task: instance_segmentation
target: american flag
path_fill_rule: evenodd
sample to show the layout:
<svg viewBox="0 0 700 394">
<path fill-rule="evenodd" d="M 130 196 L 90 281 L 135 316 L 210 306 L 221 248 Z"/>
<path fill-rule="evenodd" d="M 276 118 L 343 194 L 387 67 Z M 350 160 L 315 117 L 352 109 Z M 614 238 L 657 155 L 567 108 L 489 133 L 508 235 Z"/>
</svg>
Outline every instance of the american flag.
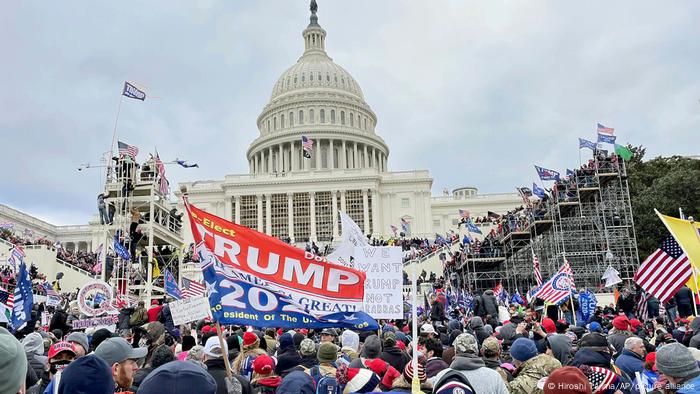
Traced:
<svg viewBox="0 0 700 394">
<path fill-rule="evenodd" d="M 644 260 L 635 274 L 634 279 L 644 290 L 658 299 L 662 303 L 673 297 L 676 293 L 689 279 L 692 274 L 692 269 L 690 261 L 677 242 L 672 236 L 668 236 L 661 244 L 660 248 L 654 252 Z"/>
<path fill-rule="evenodd" d="M 637 307 L 636 314 L 638 319 L 643 322 L 647 320 L 649 316 L 648 315 L 648 300 L 651 296 L 646 292 L 642 292 L 639 299 Z"/>
<path fill-rule="evenodd" d="M 13 249 L 11 250 L 11 254 L 7 261 L 12 264 L 16 272 L 17 265 L 23 262 L 23 258 L 25 257 L 25 253 L 22 248 L 18 245 L 14 245 Z"/>
<path fill-rule="evenodd" d="M 169 191 L 169 183 L 166 178 L 165 173 L 165 168 L 164 164 L 160 158 L 158 153 L 156 151 L 155 161 L 159 176 L 160 180 L 159 189 L 162 195 L 167 196 Z"/>
<path fill-rule="evenodd" d="M 549 303 L 558 304 L 560 303 L 570 296 L 571 291 L 572 279 L 566 271 L 564 265 L 563 267 L 550 279 L 539 287 L 533 292 L 532 296 L 539 298 Z"/>
<path fill-rule="evenodd" d="M 601 394 L 611 392 L 615 392 L 621 386 L 622 382 L 618 376 L 612 371 L 602 367 L 586 366 L 582 366 L 582 370 L 590 383 L 592 387 L 592 393 L 597 394 Z"/>
<path fill-rule="evenodd" d="M 137 147 L 129 145 L 120 141 L 118 141 L 118 148 L 120 157 L 127 156 L 131 157 L 135 161 L 138 154 L 139 150 Z"/>
<path fill-rule="evenodd" d="M 199 282 L 187 279 L 183 277 L 182 280 L 183 286 L 182 297 L 185 298 L 204 296 L 206 288 L 204 284 Z"/>
<path fill-rule="evenodd" d="M 309 158 L 311 158 L 311 152 L 313 149 L 313 140 L 310 139 L 305 136 L 302 136 L 302 146 L 304 153 L 304 157 Z"/>
<path fill-rule="evenodd" d="M 390 226 L 392 233 L 397 234 L 395 233 L 399 230 L 398 229 L 395 225 L 390 225 Z"/>
<path fill-rule="evenodd" d="M 566 273 L 568 276 L 570 280 L 570 286 L 573 291 L 576 291 L 576 286 L 574 282 L 574 277 L 573 272 L 569 263 L 565 256 L 564 258 L 564 263 L 558 272 L 561 273 Z"/>
<path fill-rule="evenodd" d="M 501 298 L 502 297 L 503 289 L 502 285 L 500 282 L 494 287 L 493 291 L 495 296 L 497 300 Z"/>
<path fill-rule="evenodd" d="M 44 282 L 42 285 L 45 290 L 47 296 L 59 296 L 59 295 L 53 288 L 49 282 Z"/>
<path fill-rule="evenodd" d="M 542 284 L 542 277 L 540 269 L 540 265 L 539 261 L 537 257 L 534 253 L 534 251 L 532 251 L 533 265 L 534 273 L 537 285 L 537 286 L 541 286 Z"/>
<path fill-rule="evenodd" d="M 605 127 L 605 126 L 599 123 L 597 125 L 597 133 L 601 134 L 612 135 L 613 135 L 614 131 L 614 128 Z"/>
<path fill-rule="evenodd" d="M 14 303 L 14 294 L 1 289 L 0 290 L 0 303 L 6 305 L 9 309 L 13 309 Z"/>
<path fill-rule="evenodd" d="M 460 217 L 466 219 L 470 217 L 470 212 L 467 210 L 459 209 L 459 213 Z"/>
<path fill-rule="evenodd" d="M 401 218 L 400 221 L 401 221 L 402 229 L 405 232 L 407 232 L 409 227 L 409 221 L 404 218 Z"/>
</svg>

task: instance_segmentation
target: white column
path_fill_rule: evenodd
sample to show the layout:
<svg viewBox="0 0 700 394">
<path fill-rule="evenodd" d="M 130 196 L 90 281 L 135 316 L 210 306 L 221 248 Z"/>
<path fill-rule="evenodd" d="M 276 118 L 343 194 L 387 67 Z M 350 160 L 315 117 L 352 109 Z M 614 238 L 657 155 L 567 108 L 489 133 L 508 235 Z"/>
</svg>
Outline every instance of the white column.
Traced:
<svg viewBox="0 0 700 394">
<path fill-rule="evenodd" d="M 241 196 L 237 196 L 239 195 L 235 196 L 235 223 L 240 224 L 241 218 L 241 212 L 240 208 L 241 200 Z"/>
<path fill-rule="evenodd" d="M 341 190 L 340 192 L 341 204 L 341 211 L 346 213 L 347 215 L 346 202 L 346 192 L 345 190 Z"/>
<path fill-rule="evenodd" d="M 288 202 L 288 207 L 287 205 L 288 211 L 288 235 L 291 240 L 292 243 L 294 243 L 294 236 L 293 215 L 293 193 L 289 192 L 288 194 L 287 192 Z"/>
<path fill-rule="evenodd" d="M 329 169 L 333 169 L 335 168 L 334 163 L 334 148 L 333 139 L 329 140 L 328 159 L 328 167 Z"/>
<path fill-rule="evenodd" d="M 296 171 L 298 170 L 297 159 L 295 148 L 296 141 L 292 141 L 290 150 L 291 160 L 291 171 Z"/>
<path fill-rule="evenodd" d="M 386 231 L 380 224 L 379 213 L 379 204 L 380 194 L 375 190 L 371 190 L 372 200 L 371 206 L 372 208 L 372 228 L 370 229 L 373 233 L 381 235 Z"/>
<path fill-rule="evenodd" d="M 261 157 L 261 161 L 260 166 L 261 164 L 261 169 L 260 173 L 265 173 L 266 169 L 265 170 L 266 164 L 266 160 L 265 151 L 263 150 L 262 149 L 260 153 Z"/>
<path fill-rule="evenodd" d="M 369 215 L 368 198 L 367 189 L 363 189 L 362 191 L 363 209 L 364 235 L 369 234 Z"/>
<path fill-rule="evenodd" d="M 348 167 L 347 158 L 346 141 L 342 139 L 342 152 L 340 155 L 339 160 L 341 163 L 341 168 L 343 169 L 347 169 Z"/>
<path fill-rule="evenodd" d="M 272 147 L 269 147 L 268 150 L 268 173 L 272 173 L 274 172 L 273 163 L 273 158 Z"/>
<path fill-rule="evenodd" d="M 364 163 L 364 168 L 368 168 L 369 166 L 369 161 L 367 145 L 365 144 L 363 145 Z"/>
<path fill-rule="evenodd" d="M 224 196 L 224 201 L 222 202 L 223 206 L 223 213 L 221 217 L 225 218 L 228 221 L 233 221 L 232 205 L 233 199 L 231 196 Z"/>
<path fill-rule="evenodd" d="M 311 162 L 312 158 L 308 158 L 304 157 L 303 152 L 303 147 L 302 149 L 302 158 L 301 156 L 302 163 L 302 167 L 304 171 L 309 171 L 311 167 Z"/>
<path fill-rule="evenodd" d="M 263 226 L 263 215 L 262 217 L 263 206 L 262 195 L 258 194 L 256 195 L 257 201 L 257 231 L 262 232 L 264 231 Z"/>
<path fill-rule="evenodd" d="M 358 149 L 357 142 L 354 142 L 353 145 L 353 167 L 351 168 L 359 168 L 358 155 Z"/>
<path fill-rule="evenodd" d="M 318 144 L 314 150 L 314 155 L 313 159 L 315 160 L 316 167 L 316 171 L 321 169 L 321 160 L 320 160 L 322 152 L 321 147 L 322 143 L 322 139 L 317 139 L 317 144 Z"/>
<path fill-rule="evenodd" d="M 266 232 L 268 235 L 272 235 L 271 216 L 271 194 L 265 194 L 266 214 Z"/>
<path fill-rule="evenodd" d="M 284 170 L 283 151 L 283 144 L 279 144 L 279 151 L 278 158 L 277 169 L 278 173 L 280 173 Z"/>
<path fill-rule="evenodd" d="M 338 226 L 338 220 L 337 197 L 337 191 L 334 190 L 330 193 L 332 193 L 332 215 L 333 237 L 335 241 L 338 237 L 339 235 Z"/>
<path fill-rule="evenodd" d="M 316 222 L 315 199 L 315 192 L 309 192 L 310 212 L 310 237 L 311 241 L 317 241 L 316 226 Z"/>
</svg>

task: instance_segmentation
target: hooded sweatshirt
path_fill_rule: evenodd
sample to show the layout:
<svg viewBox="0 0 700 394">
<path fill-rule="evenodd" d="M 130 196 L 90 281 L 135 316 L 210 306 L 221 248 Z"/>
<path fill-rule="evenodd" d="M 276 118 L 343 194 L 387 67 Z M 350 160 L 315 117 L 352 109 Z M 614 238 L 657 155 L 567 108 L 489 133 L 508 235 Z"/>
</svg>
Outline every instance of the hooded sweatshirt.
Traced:
<svg viewBox="0 0 700 394">
<path fill-rule="evenodd" d="M 551 335 L 546 338 L 552 351 L 554 357 L 564 366 L 568 365 L 569 361 L 571 360 L 571 356 L 570 352 L 571 348 L 571 342 L 568 336 L 560 334 L 554 334 L 556 335 Z"/>
<path fill-rule="evenodd" d="M 696 318 L 691 322 L 690 326 L 693 331 L 694 335 L 690 340 L 689 345 L 689 347 L 700 348 L 700 318 Z"/>
<path fill-rule="evenodd" d="M 364 362 L 366 360 L 371 360 L 379 357 L 381 350 L 381 341 L 377 335 L 371 335 L 366 338 L 361 352 L 360 357 L 354 360 L 350 364 L 350 368 L 363 368 Z"/>
<path fill-rule="evenodd" d="M 495 371 L 486 367 L 484 361 L 474 354 L 468 353 L 464 353 L 456 356 L 448 369 L 443 370 L 434 377 L 428 380 L 433 387 L 448 370 L 457 370 L 465 376 L 473 387 L 476 393 L 492 394 L 509 394 L 508 390 L 505 383 L 499 374 Z"/>
<path fill-rule="evenodd" d="M 484 328 L 484 324 L 481 317 L 472 317 L 469 324 L 473 332 L 475 337 L 476 337 L 479 348 L 480 348 L 484 340 L 489 337 L 489 335 Z"/>
<path fill-rule="evenodd" d="M 39 333 L 34 332 L 26 336 L 21 342 L 24 348 L 28 363 L 28 367 L 33 369 L 37 377 L 41 377 L 48 359 L 44 354 L 44 348 L 43 339 Z"/>
<path fill-rule="evenodd" d="M 284 377 L 289 370 L 299 365 L 301 361 L 301 358 L 294 344 L 292 334 L 286 333 L 279 337 L 279 345 L 280 347 L 277 353 L 277 363 L 275 367 L 275 373 L 280 376 Z"/>
</svg>

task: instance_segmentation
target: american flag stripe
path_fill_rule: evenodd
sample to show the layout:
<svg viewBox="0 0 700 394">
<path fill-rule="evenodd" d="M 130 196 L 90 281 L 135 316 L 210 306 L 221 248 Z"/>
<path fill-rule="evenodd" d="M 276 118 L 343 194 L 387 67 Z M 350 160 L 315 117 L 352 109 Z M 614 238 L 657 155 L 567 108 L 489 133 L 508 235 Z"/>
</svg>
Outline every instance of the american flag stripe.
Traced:
<svg viewBox="0 0 700 394">
<path fill-rule="evenodd" d="M 313 140 L 306 137 L 302 137 L 302 144 L 303 150 L 308 151 L 310 152 L 313 148 Z"/>
<path fill-rule="evenodd" d="M 537 257 L 534 253 L 534 250 L 532 254 L 533 260 L 533 265 L 534 273 L 537 285 L 537 286 L 541 286 L 542 284 L 542 277 L 540 269 L 540 265 L 539 261 Z"/>
<path fill-rule="evenodd" d="M 648 318 L 648 306 L 647 302 L 650 295 L 646 293 L 642 293 L 639 300 L 637 307 L 637 318 L 643 322 L 647 320 Z"/>
<path fill-rule="evenodd" d="M 193 281 L 183 277 L 183 284 L 185 289 L 182 293 L 182 297 L 185 298 L 196 297 L 203 296 L 206 288 L 204 284 L 199 282 Z"/>
<path fill-rule="evenodd" d="M 137 155 L 138 155 L 139 150 L 136 146 L 132 146 L 127 144 L 120 141 L 118 141 L 118 147 L 120 156 L 122 156 L 126 155 L 130 157 L 135 160 Z"/>
<path fill-rule="evenodd" d="M 687 256 L 682 250 L 673 237 L 670 236 L 662 241 L 661 247 L 654 252 L 644 260 L 635 274 L 634 279 L 644 290 L 658 299 L 662 303 L 674 296 L 679 289 L 689 280 L 692 274 L 692 266 Z"/>
<path fill-rule="evenodd" d="M 599 123 L 597 125 L 597 132 L 601 134 L 612 135 L 613 135 L 614 131 L 614 128 L 606 127 L 603 125 Z"/>
<path fill-rule="evenodd" d="M 14 293 L 10 292 L 0 289 L 0 302 L 5 305 L 10 309 L 12 309 L 14 305 Z"/>
</svg>

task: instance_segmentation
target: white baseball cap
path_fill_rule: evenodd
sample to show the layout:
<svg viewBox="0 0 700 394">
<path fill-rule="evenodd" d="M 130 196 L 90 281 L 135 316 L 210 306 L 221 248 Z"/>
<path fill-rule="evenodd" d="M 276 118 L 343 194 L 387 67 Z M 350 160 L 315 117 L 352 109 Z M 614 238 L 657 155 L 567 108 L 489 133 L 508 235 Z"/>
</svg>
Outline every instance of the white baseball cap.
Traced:
<svg viewBox="0 0 700 394">
<path fill-rule="evenodd" d="M 426 333 L 437 334 L 437 333 L 434 328 L 431 324 L 425 323 L 427 324 L 422 325 L 420 329 L 421 334 L 422 333 Z"/>
<path fill-rule="evenodd" d="M 203 352 L 208 356 L 216 358 L 228 353 L 227 345 L 224 340 L 224 353 L 222 351 L 218 336 L 211 336 L 207 341 L 204 347 Z"/>
</svg>

